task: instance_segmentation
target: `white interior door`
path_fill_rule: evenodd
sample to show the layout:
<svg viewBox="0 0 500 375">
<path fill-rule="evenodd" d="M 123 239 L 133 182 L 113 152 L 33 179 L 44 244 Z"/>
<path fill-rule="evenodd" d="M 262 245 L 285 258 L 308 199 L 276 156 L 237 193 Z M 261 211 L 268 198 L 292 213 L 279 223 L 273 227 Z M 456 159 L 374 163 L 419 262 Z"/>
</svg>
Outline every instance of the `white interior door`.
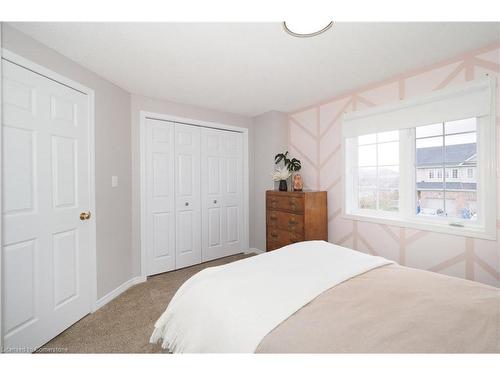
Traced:
<svg viewBox="0 0 500 375">
<path fill-rule="evenodd" d="M 175 195 L 176 217 L 176 268 L 181 268 L 200 263 L 201 261 L 201 207 L 200 176 L 200 128 L 198 127 L 175 123 Z"/>
<path fill-rule="evenodd" d="M 90 200 L 89 175 L 89 123 L 88 100 L 86 95 L 5 60 L 3 66 L 2 124 L 3 136 L 2 190 L 3 208 L 3 264 L 4 348 L 23 348 L 33 350 L 53 337 L 90 312 L 90 223 L 86 220 L 80 221 L 80 212 L 89 210 Z"/>
<path fill-rule="evenodd" d="M 202 183 L 202 260 L 206 261 L 242 252 L 242 241 L 244 217 L 243 206 L 243 160 L 242 137 L 241 133 L 205 128 L 202 131 L 201 143 L 202 157 L 201 179 Z"/>
<path fill-rule="evenodd" d="M 147 276 L 175 269 L 175 205 L 174 164 L 175 157 L 174 152 L 174 134 L 175 124 L 170 122 L 151 119 L 146 119 L 146 126 L 146 213 L 146 248 Z"/>
</svg>

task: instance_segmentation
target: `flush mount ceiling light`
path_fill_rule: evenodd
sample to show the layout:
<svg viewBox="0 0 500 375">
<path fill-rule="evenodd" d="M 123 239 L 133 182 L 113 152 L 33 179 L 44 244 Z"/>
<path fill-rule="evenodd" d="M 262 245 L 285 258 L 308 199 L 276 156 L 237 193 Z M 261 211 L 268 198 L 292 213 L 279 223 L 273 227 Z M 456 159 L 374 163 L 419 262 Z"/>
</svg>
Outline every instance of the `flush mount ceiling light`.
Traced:
<svg viewBox="0 0 500 375">
<path fill-rule="evenodd" d="M 322 34 L 333 26 L 333 21 L 326 24 L 317 23 L 306 21 L 289 21 L 287 22 L 283 22 L 283 27 L 286 32 L 295 37 L 301 37 L 303 38 L 316 36 Z"/>
</svg>

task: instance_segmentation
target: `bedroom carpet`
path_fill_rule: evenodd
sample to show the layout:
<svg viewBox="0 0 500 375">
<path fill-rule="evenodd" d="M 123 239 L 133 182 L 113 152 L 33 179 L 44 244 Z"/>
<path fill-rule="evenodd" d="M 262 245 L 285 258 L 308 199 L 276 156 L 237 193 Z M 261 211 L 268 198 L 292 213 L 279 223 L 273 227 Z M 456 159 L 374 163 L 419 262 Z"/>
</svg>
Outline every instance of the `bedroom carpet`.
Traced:
<svg viewBox="0 0 500 375">
<path fill-rule="evenodd" d="M 248 257 L 253 254 L 239 254 L 190 267 L 149 277 L 146 282 L 135 285 L 94 313 L 86 316 L 53 339 L 39 349 L 40 353 L 54 352 L 59 353 L 158 353 L 163 351 L 159 344 L 150 344 L 149 339 L 156 321 L 164 311 L 169 302 L 179 287 L 190 277 L 204 268 L 228 263 Z"/>
</svg>

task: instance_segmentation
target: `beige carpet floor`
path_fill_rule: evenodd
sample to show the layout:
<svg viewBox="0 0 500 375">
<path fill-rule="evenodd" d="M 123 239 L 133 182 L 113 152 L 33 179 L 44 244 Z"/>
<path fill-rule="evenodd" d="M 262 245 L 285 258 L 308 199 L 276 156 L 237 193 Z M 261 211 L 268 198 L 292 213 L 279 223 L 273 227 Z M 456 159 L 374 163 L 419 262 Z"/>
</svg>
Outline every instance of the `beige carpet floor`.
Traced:
<svg viewBox="0 0 500 375">
<path fill-rule="evenodd" d="M 251 255 L 239 254 L 186 268 L 149 277 L 145 282 L 132 287 L 97 311 L 86 316 L 43 346 L 38 352 L 77 353 L 155 353 L 162 352 L 160 345 L 148 343 L 156 321 L 164 311 L 169 302 L 179 287 L 190 277 L 204 268 L 229 263 Z"/>
</svg>

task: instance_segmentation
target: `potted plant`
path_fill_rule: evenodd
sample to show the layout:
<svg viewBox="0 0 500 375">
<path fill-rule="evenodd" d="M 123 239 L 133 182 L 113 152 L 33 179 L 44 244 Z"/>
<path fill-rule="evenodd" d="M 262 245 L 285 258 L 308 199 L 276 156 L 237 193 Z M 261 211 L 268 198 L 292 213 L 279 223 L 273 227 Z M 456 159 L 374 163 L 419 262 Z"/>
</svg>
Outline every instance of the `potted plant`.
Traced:
<svg viewBox="0 0 500 375">
<path fill-rule="evenodd" d="M 274 181 L 279 181 L 279 190 L 282 191 L 287 191 L 287 180 L 291 175 L 290 171 L 285 167 L 281 167 L 280 169 L 279 167 L 272 173 L 272 177 Z"/>
<path fill-rule="evenodd" d="M 280 153 L 275 156 L 275 163 L 277 167 L 275 171 L 272 175 L 274 181 L 280 181 L 279 188 L 280 191 L 287 191 L 287 180 L 292 174 L 292 173 L 300 171 L 301 167 L 301 161 L 295 158 L 288 158 L 288 151 L 283 152 L 285 153 Z M 302 190 L 302 179 L 300 174 L 296 173 L 294 177 L 294 190 L 298 191 Z M 280 169 L 279 164 L 283 162 L 283 165 Z"/>
</svg>

